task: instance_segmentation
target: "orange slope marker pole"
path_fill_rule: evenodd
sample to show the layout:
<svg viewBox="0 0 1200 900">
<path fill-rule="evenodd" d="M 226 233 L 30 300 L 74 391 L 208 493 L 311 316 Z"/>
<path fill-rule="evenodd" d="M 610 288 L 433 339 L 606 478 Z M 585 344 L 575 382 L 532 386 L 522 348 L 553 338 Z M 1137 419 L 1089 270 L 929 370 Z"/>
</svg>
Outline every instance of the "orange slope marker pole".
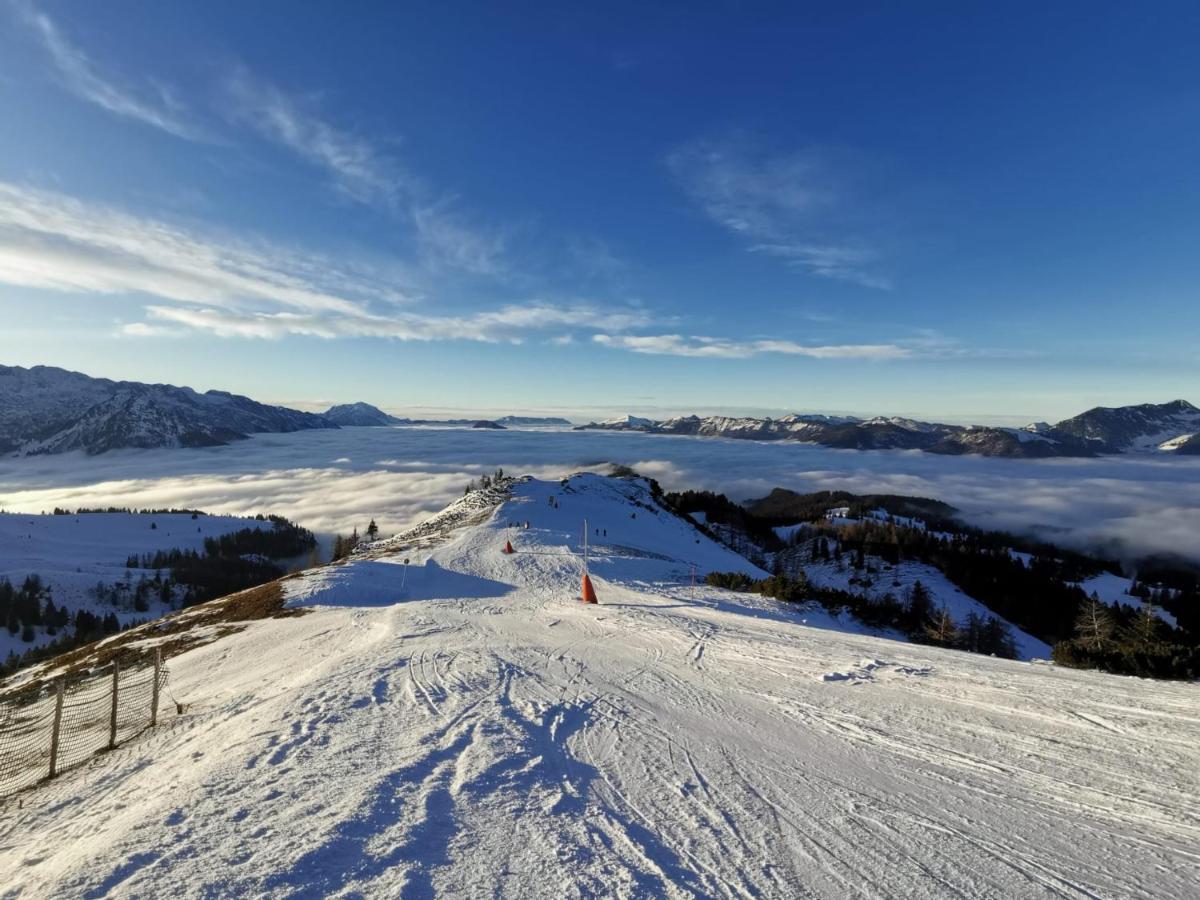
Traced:
<svg viewBox="0 0 1200 900">
<path fill-rule="evenodd" d="M 598 600 L 593 586 L 588 573 L 588 526 L 586 518 L 583 523 L 583 573 L 581 595 L 582 602 L 586 604 L 598 604 Z"/>
<path fill-rule="evenodd" d="M 594 588 L 590 579 L 589 574 L 584 573 L 582 583 L 582 601 L 586 604 L 598 604 L 598 600 Z"/>
</svg>

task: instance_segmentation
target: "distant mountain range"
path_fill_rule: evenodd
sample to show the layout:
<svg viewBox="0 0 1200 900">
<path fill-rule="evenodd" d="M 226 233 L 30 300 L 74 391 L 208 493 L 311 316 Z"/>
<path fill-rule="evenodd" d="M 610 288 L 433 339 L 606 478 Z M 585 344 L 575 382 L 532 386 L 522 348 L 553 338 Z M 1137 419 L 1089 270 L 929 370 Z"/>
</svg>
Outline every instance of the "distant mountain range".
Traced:
<svg viewBox="0 0 1200 900">
<path fill-rule="evenodd" d="M 219 391 L 198 392 L 186 387 L 109 380 L 51 367 L 0 367 L 0 454 L 48 454 L 79 450 L 92 454 L 123 448 L 199 447 L 225 444 L 254 434 L 366 426 L 454 426 L 499 430 L 513 427 L 570 426 L 568 419 L 554 417 L 505 416 L 497 419 L 417 419 L 396 417 L 366 403 L 342 404 L 319 415 L 260 403 L 246 397 Z M 656 421 L 632 416 L 580 426 L 577 430 L 602 430 L 762 440 L 792 440 L 848 449 L 917 449 L 934 453 L 1034 458 L 1091 456 L 1132 451 L 1200 455 L 1200 409 L 1180 399 L 1169 403 L 1110 408 L 1099 407 L 1053 425 L 1038 423 L 1019 428 L 947 425 L 896 417 L 867 419 L 818 415 L 790 415 L 775 419 L 689 416 Z"/>
<path fill-rule="evenodd" d="M 0 367 L 0 453 L 43 454 L 80 450 L 93 454 L 121 448 L 194 447 L 221 445 L 257 432 L 289 432 L 307 429 L 338 427 L 322 416 L 256 402 L 248 398 L 220 391 L 201 393 L 185 387 L 108 380 L 50 367 Z"/>
<path fill-rule="evenodd" d="M 369 404 L 359 402 L 350 404 L 336 405 L 331 407 L 324 413 L 324 417 L 340 427 L 362 427 L 400 425 L 402 420 L 387 413 Z"/>
<path fill-rule="evenodd" d="M 1182 400 L 1165 403 L 1113 408 L 1098 407 L 1056 424 L 1036 423 L 1020 428 L 948 425 L 896 417 L 866 419 L 817 415 L 789 415 L 777 419 L 691 416 L 654 420 L 631 416 L 579 426 L 577 430 L 625 431 L 766 441 L 793 440 L 846 449 L 914 449 L 950 455 L 969 454 L 1020 458 L 1081 457 L 1130 452 L 1155 452 L 1179 454 L 1200 454 L 1200 409 Z"/>
<path fill-rule="evenodd" d="M 0 366 L 0 455 L 51 454 L 79 450 L 93 454 L 124 448 L 202 447 L 220 445 L 245 438 L 254 433 L 276 433 L 355 426 L 404 425 L 476 425 L 480 419 L 420 420 L 397 418 L 365 403 L 334 406 L 323 415 L 259 403 L 246 397 L 219 391 L 197 392 L 191 388 L 94 378 L 59 368 L 39 366 L 31 368 Z M 566 419 L 507 416 L 483 427 L 570 425 Z"/>
<path fill-rule="evenodd" d="M 333 406 L 322 415 L 339 426 L 378 426 L 419 425 L 466 426 L 483 428 L 502 429 L 513 427 L 571 426 L 571 422 L 565 418 L 553 417 L 534 417 L 509 415 L 496 419 L 461 418 L 451 419 L 416 419 L 395 417 L 371 405 L 362 402 Z"/>
</svg>

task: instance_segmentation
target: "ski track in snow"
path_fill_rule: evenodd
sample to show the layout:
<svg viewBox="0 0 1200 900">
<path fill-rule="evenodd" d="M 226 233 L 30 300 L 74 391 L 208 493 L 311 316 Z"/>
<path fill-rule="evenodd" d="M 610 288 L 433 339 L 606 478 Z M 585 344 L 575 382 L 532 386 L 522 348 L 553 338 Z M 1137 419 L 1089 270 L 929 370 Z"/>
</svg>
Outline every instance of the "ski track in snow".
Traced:
<svg viewBox="0 0 1200 900">
<path fill-rule="evenodd" d="M 286 583 L 310 615 L 266 621 L 172 660 L 172 691 L 192 707 L 153 732 L 0 809 L 0 897 L 326 896 L 933 897 L 1186 897 L 1200 892 L 1200 719 L 1195 685 L 1115 677 L 971 655 L 804 626 L 799 612 L 766 599 L 687 585 L 689 568 L 755 570 L 668 513 L 627 505 L 639 490 L 628 482 L 583 475 L 569 484 L 526 482 L 488 522 L 454 532 L 441 546 L 391 551 Z M 611 534 L 596 538 L 591 570 L 602 605 L 578 604 L 580 519 Z M 532 521 L 530 530 L 505 528 L 509 519 Z M 499 552 L 508 537 L 518 548 L 512 557 Z"/>
</svg>

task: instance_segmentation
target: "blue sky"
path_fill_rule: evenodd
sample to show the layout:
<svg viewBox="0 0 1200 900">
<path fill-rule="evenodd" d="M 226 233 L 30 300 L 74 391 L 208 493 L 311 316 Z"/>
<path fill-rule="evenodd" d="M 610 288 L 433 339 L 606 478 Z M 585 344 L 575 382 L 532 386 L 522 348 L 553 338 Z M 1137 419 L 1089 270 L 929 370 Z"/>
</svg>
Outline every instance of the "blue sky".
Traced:
<svg viewBox="0 0 1200 900">
<path fill-rule="evenodd" d="M 0 363 L 61 365 L 97 375 L 221 388 L 300 406 L 363 399 L 391 409 L 563 409 L 582 415 L 611 411 L 807 410 L 910 414 L 952 420 L 1057 419 L 1092 405 L 1199 398 L 1200 70 L 1194 58 L 1200 11 L 1195 4 L 845 4 L 463 4 L 305 4 L 0 2 Z"/>
</svg>

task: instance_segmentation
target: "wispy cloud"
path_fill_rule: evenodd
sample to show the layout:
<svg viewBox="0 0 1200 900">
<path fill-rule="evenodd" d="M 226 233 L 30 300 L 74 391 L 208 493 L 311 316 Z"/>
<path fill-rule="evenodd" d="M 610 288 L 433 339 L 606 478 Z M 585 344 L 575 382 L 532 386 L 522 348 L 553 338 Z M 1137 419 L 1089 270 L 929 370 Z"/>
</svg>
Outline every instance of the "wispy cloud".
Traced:
<svg viewBox="0 0 1200 900">
<path fill-rule="evenodd" d="M 477 228 L 469 223 L 453 198 L 440 194 L 428 181 L 411 171 L 377 141 L 331 122 L 322 112 L 316 99 L 288 92 L 240 67 L 225 82 L 229 118 L 326 173 L 335 189 L 349 200 L 384 210 L 406 222 L 413 230 L 417 247 L 426 266 L 436 270 L 451 269 L 477 275 L 495 276 L 504 272 L 505 235 L 500 231 Z"/>
<path fill-rule="evenodd" d="M 615 313 L 583 304 L 565 306 L 535 302 L 461 315 L 443 315 L 403 312 L 386 315 L 333 316 L 287 312 L 243 312 L 208 308 L 153 306 L 147 308 L 148 315 L 155 320 L 224 337 L 275 339 L 291 335 L 304 335 L 324 338 L 367 337 L 421 342 L 458 340 L 488 343 L 521 343 L 528 334 L 568 326 L 586 329 L 632 327 L 645 324 L 645 318 L 635 314 Z M 124 330 L 131 334 L 140 333 L 142 323 L 133 323 Z"/>
<path fill-rule="evenodd" d="M 885 360 L 906 358 L 913 355 L 911 349 L 895 344 L 858 344 L 808 345 L 786 340 L 763 340 L 741 341 L 702 336 L 686 336 L 675 334 L 647 335 L 616 335 L 594 334 L 593 341 L 604 346 L 645 354 L 706 358 L 742 359 L 767 354 L 787 355 L 823 359 Z"/>
<path fill-rule="evenodd" d="M 408 214 L 416 231 L 418 246 L 426 266 L 435 270 L 450 269 L 477 275 L 494 276 L 506 272 L 505 254 L 507 239 L 503 232 L 479 230 L 468 225 L 455 211 L 451 202 L 444 200 L 430 204 L 415 204 L 409 209 Z"/>
<path fill-rule="evenodd" d="M 48 15 L 29 4 L 19 2 L 14 5 L 19 14 L 34 31 L 49 54 L 65 86 L 76 95 L 116 115 L 154 127 L 180 138 L 194 140 L 202 138 L 201 130 L 188 121 L 184 108 L 169 88 L 161 84 L 152 84 L 152 91 L 139 90 L 123 85 L 103 74 L 83 50 L 71 43 L 58 26 Z"/>
<path fill-rule="evenodd" d="M 875 271 L 879 254 L 846 223 L 850 219 L 842 176 L 823 152 L 811 150 L 776 156 L 762 151 L 756 143 L 743 137 L 720 140 L 696 140 L 677 149 L 667 156 L 667 166 L 688 196 L 715 222 L 742 238 L 750 251 L 773 256 L 809 274 L 884 289 L 891 287 L 889 280 Z"/>
<path fill-rule="evenodd" d="M 184 330 L 143 322 L 134 322 L 122 325 L 118 332 L 122 336 L 138 338 L 165 338 L 180 337 L 186 334 Z"/>
<path fill-rule="evenodd" d="M 533 297 L 488 308 L 457 308 L 452 295 L 432 296 L 400 265 L 384 268 L 350 260 L 334 261 L 300 249 L 136 215 L 104 205 L 90 204 L 63 194 L 0 182 L 0 284 L 105 296 L 146 295 L 145 320 L 127 322 L 118 329 L 126 337 L 155 339 L 196 332 L 226 338 L 276 339 L 296 334 L 326 338 L 379 338 L 404 341 L 521 342 L 530 338 L 556 343 L 579 340 L 627 352 L 680 357 L 740 359 L 770 354 L 823 359 L 885 360 L 963 354 L 961 348 L 936 333 L 922 332 L 908 339 L 881 343 L 805 343 L 781 339 L 746 339 L 644 332 L 671 322 L 639 305 L 602 305 L 585 299 Z"/>
<path fill-rule="evenodd" d="M 108 295 L 143 294 L 159 299 L 146 307 L 149 321 L 126 323 L 121 332 L 130 337 L 159 337 L 188 329 L 225 337 L 276 338 L 294 333 L 324 337 L 371 337 L 421 341 L 520 341 L 526 336 L 573 331 L 612 333 L 654 324 L 650 314 L 630 307 L 603 308 L 582 300 L 559 302 L 541 299 L 455 314 L 417 309 L 431 300 L 411 292 L 391 274 L 367 266 L 335 262 L 291 248 L 208 233 L 83 202 L 63 195 L 0 182 L 0 282 L 34 288 Z"/>
<path fill-rule="evenodd" d="M 411 301 L 402 288 L 368 271 L 279 246 L 198 232 L 159 220 L 142 218 L 105 206 L 87 204 L 66 195 L 0 182 L 0 282 L 30 287 L 103 294 L 140 293 L 180 302 L 233 307 L 256 303 L 312 312 L 357 314 L 367 302 L 397 304 Z"/>
<path fill-rule="evenodd" d="M 328 174 L 336 187 L 348 197 L 360 203 L 390 205 L 421 190 L 420 182 L 369 140 L 328 122 L 315 109 L 315 103 L 287 93 L 270 83 L 254 76 L 246 68 L 238 68 L 225 82 L 230 118 L 256 132 L 262 137 L 280 145 Z"/>
<path fill-rule="evenodd" d="M 321 96 L 288 90 L 263 78 L 244 65 L 234 65 L 217 89 L 217 118 L 278 147 L 322 173 L 340 198 L 383 211 L 397 221 L 415 249 L 414 263 L 432 274 L 460 273 L 470 276 L 518 279 L 522 277 L 509 259 L 511 229 L 479 223 L 455 196 L 445 192 L 404 164 L 395 151 L 395 138 L 381 139 L 342 124 L 322 109 Z M 150 79 L 140 91 L 102 73 L 102 68 L 82 48 L 70 42 L 58 24 L 29 0 L 11 0 L 19 18 L 25 21 L 44 46 L 64 86 L 77 95 L 115 115 L 150 125 L 173 135 L 190 140 L 214 140 L 165 83 Z"/>
</svg>

